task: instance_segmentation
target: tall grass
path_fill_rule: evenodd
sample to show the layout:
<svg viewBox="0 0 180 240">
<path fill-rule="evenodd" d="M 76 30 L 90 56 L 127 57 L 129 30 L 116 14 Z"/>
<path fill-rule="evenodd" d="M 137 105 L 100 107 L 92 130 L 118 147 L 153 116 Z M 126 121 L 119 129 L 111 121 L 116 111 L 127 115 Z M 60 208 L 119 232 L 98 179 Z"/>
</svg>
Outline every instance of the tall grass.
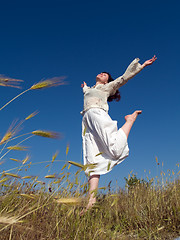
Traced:
<svg viewBox="0 0 180 240">
<path fill-rule="evenodd" d="M 0 215 L 0 239 L 9 239 L 10 235 L 12 239 L 173 239 L 180 234 L 180 180 L 169 181 L 164 185 L 160 184 L 153 185 L 137 184 L 127 190 L 119 189 L 114 192 L 106 187 L 104 191 L 97 194 L 97 204 L 82 216 L 80 216 L 81 209 L 86 206 L 87 199 L 86 194 L 88 190 L 87 183 L 81 183 L 79 176 L 79 171 L 74 175 L 63 169 L 59 174 L 45 176 L 50 179 L 49 188 L 47 192 L 46 183 L 39 181 L 35 177 L 26 181 L 21 177 L 6 175 L 1 178 Z M 16 178 L 12 185 L 10 183 L 12 178 Z M 70 167 L 66 163 L 65 169 Z"/>
<path fill-rule="evenodd" d="M 66 158 L 63 167 L 55 173 L 51 173 L 52 166 L 60 161 L 57 152 L 53 155 L 51 160 L 47 161 L 48 174 L 44 176 L 44 179 L 39 179 L 38 176 L 21 175 L 21 170 L 29 168 L 36 164 L 42 164 L 42 162 L 36 163 L 30 162 L 28 153 L 23 160 L 12 158 L 8 159 L 15 162 L 19 165 L 13 169 L 9 169 L 0 173 L 0 239 L 5 240 L 26 240 L 30 239 L 45 240 L 63 240 L 67 239 L 86 240 L 100 239 L 104 240 L 111 239 L 120 239 L 124 240 L 133 239 L 173 239 L 177 236 L 180 236 L 180 185 L 179 172 L 169 171 L 166 173 L 161 171 L 161 178 L 151 179 L 144 181 L 139 181 L 131 174 L 127 180 L 128 184 L 124 190 L 120 188 L 115 190 L 111 189 L 110 184 L 106 187 L 99 189 L 99 193 L 97 193 L 97 202 L 92 209 L 88 210 L 82 217 L 80 213 L 87 203 L 88 183 L 81 180 L 81 173 L 88 167 L 72 161 L 67 161 L 67 157 L 69 149 L 69 144 L 66 149 Z M 9 151 L 20 150 L 26 150 L 21 144 L 28 139 L 36 135 L 55 139 L 58 135 L 56 133 L 42 130 L 36 130 L 29 133 L 17 136 L 20 126 L 26 121 L 35 116 L 38 112 L 34 112 L 19 123 L 13 123 L 2 138 L 0 143 L 2 147 L 0 155 L 2 165 L 4 157 L 8 155 Z M 76 173 L 72 175 L 70 167 L 74 165 L 79 168 Z M 22 136 L 27 136 L 22 140 L 14 144 L 9 146 L 14 140 L 16 141 Z"/>
</svg>

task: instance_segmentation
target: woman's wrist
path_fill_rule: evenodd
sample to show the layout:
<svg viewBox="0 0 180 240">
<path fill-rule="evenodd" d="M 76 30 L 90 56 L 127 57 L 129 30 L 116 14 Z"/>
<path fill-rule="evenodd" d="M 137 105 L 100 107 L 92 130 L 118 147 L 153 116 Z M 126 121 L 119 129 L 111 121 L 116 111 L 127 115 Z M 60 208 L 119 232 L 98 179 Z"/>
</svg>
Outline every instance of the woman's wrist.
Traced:
<svg viewBox="0 0 180 240">
<path fill-rule="evenodd" d="M 142 68 L 145 68 L 147 66 L 144 62 L 142 65 Z"/>
</svg>

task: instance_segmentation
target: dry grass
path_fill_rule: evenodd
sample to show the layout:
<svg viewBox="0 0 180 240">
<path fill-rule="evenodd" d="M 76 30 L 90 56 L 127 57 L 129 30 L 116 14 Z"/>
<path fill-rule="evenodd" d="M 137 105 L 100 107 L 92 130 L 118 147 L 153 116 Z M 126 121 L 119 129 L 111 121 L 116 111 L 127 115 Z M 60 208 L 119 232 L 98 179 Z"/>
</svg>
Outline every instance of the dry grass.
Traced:
<svg viewBox="0 0 180 240">
<path fill-rule="evenodd" d="M 88 189 L 86 183 L 81 184 L 79 176 L 79 172 L 71 176 L 70 174 L 63 169 L 62 173 L 52 175 L 53 177 L 47 188 L 45 183 L 41 182 L 40 187 L 36 188 L 38 182 L 37 178 L 31 179 L 28 182 L 22 179 L 18 180 L 13 174 L 8 176 L 16 179 L 13 184 L 9 184 L 10 179 L 6 179 L 6 182 L 0 182 L 1 189 L 0 206 L 0 239 L 4 239 L 11 234 L 11 239 L 87 239 L 173 239 L 180 234 L 180 180 L 170 180 L 162 185 L 162 181 L 153 185 L 137 184 L 128 190 L 119 189 L 114 192 L 105 187 L 105 192 L 97 195 L 97 204 L 83 216 L 79 217 L 82 209 L 86 204 L 86 196 Z M 66 163 L 65 169 L 69 167 Z"/>
</svg>

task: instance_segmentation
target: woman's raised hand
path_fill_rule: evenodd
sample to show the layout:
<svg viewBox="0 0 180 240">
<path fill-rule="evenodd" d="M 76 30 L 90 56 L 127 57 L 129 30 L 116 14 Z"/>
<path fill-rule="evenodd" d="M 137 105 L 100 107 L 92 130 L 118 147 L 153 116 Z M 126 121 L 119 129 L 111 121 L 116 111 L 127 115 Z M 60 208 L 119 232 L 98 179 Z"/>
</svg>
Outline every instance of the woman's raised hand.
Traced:
<svg viewBox="0 0 180 240">
<path fill-rule="evenodd" d="M 83 84 L 81 84 L 82 89 L 84 86 L 87 86 L 86 82 L 83 82 Z"/>
<path fill-rule="evenodd" d="M 145 67 L 152 64 L 155 60 L 156 61 L 157 58 L 154 54 L 154 57 L 144 62 L 145 63 L 141 65 L 144 67 Z"/>
</svg>

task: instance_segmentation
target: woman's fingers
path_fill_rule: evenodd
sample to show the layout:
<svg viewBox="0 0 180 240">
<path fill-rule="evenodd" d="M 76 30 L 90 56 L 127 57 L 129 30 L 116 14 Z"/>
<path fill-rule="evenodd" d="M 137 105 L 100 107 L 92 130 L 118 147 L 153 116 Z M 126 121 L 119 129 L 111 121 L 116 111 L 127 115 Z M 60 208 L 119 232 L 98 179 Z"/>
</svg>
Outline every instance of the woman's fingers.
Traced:
<svg viewBox="0 0 180 240">
<path fill-rule="evenodd" d="M 152 64 L 157 58 L 154 54 L 154 57 L 146 61 L 145 60 L 144 66 L 147 66 Z"/>
<path fill-rule="evenodd" d="M 157 59 L 156 55 L 154 55 L 153 59 L 152 57 L 153 62 Z"/>
</svg>

